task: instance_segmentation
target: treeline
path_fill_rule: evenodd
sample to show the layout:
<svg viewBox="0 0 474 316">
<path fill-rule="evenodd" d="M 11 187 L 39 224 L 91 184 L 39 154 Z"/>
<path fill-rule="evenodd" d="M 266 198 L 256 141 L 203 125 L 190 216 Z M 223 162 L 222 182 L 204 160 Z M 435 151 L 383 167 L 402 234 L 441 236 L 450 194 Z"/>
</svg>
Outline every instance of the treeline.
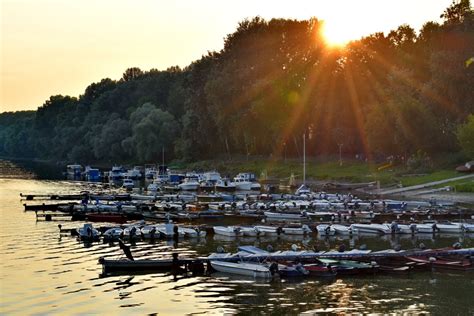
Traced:
<svg viewBox="0 0 474 316">
<path fill-rule="evenodd" d="M 222 51 L 210 52 L 184 69 L 173 67 L 165 71 L 153 70 L 145 72 L 137 68 L 127 69 L 119 81 L 107 79 L 91 84 L 79 98 L 59 95 L 50 97 L 37 111 L 0 114 L 0 155 L 86 162 L 155 162 L 161 160 L 161 152 L 164 147 L 168 158 L 196 160 L 225 155 L 246 155 L 301 156 L 304 133 L 308 155 L 344 153 L 376 158 L 391 155 L 408 155 L 420 151 L 433 155 L 461 150 L 461 146 L 472 146 L 467 118 L 474 112 L 474 50 L 474 15 L 469 1 L 462 0 L 449 6 L 442 15 L 443 23 L 427 22 L 417 34 L 410 26 L 402 25 L 388 34 L 376 33 L 351 43 L 342 49 L 328 47 L 321 34 L 322 22 L 316 19 L 305 21 L 277 19 L 266 21 L 258 17 L 242 21 L 235 32 L 226 37 Z"/>
</svg>

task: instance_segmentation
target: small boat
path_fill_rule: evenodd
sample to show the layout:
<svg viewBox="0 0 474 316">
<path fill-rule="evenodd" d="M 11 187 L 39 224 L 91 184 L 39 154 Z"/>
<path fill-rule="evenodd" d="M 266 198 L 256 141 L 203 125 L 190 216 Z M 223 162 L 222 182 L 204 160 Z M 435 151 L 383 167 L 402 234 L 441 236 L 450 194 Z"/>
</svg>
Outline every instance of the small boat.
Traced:
<svg viewBox="0 0 474 316">
<path fill-rule="evenodd" d="M 336 268 L 337 274 L 350 274 L 369 273 L 373 273 L 377 272 L 379 267 L 377 263 L 373 262 L 374 263 L 365 263 L 356 261 L 348 260 L 319 259 L 320 261 L 326 264 L 331 266 L 332 268 Z"/>
<path fill-rule="evenodd" d="M 274 236 L 278 235 L 283 234 L 283 230 L 282 227 L 265 226 L 261 225 L 259 225 L 255 226 L 255 230 L 256 229 L 261 233 L 262 233 L 267 236 Z"/>
<path fill-rule="evenodd" d="M 231 237 L 233 237 L 242 236 L 243 234 L 240 227 L 238 226 L 214 226 L 213 229 L 215 234 L 220 235 Z"/>
<path fill-rule="evenodd" d="M 200 186 L 200 184 L 196 179 L 192 178 L 186 178 L 182 183 L 178 184 L 178 186 L 180 190 L 189 191 L 196 191 Z"/>
<path fill-rule="evenodd" d="M 165 223 L 167 224 L 163 224 L 155 225 L 156 229 L 159 231 L 162 236 L 168 238 L 172 238 L 176 236 L 176 233 L 178 237 L 183 237 L 185 236 L 185 232 L 179 229 L 180 228 L 173 223 Z"/>
<path fill-rule="evenodd" d="M 333 228 L 332 225 L 322 224 L 318 225 L 317 224 L 316 228 L 319 235 L 331 236 L 336 234 L 336 229 Z"/>
<path fill-rule="evenodd" d="M 405 225 L 407 224 L 402 224 L 392 223 L 390 227 L 393 233 L 404 234 L 415 234 L 418 232 L 417 225 L 415 224 L 411 224 Z"/>
<path fill-rule="evenodd" d="M 265 233 L 258 230 L 254 227 L 250 227 L 240 226 L 240 229 L 243 235 L 244 236 L 255 237 L 261 235 L 263 236 L 264 234 Z"/>
<path fill-rule="evenodd" d="M 342 225 L 336 224 L 331 225 L 334 230 L 335 230 L 336 234 L 344 235 L 348 235 L 352 234 L 352 228 L 349 226 Z"/>
<path fill-rule="evenodd" d="M 206 236 L 206 231 L 193 228 L 185 227 L 179 227 L 178 231 L 184 233 L 184 236 L 187 237 L 191 238 L 204 237 Z"/>
<path fill-rule="evenodd" d="M 234 178 L 234 182 L 236 190 L 240 190 L 249 191 L 252 189 L 252 182 L 251 182 L 247 180 L 243 177 L 238 176 Z"/>
<path fill-rule="evenodd" d="M 212 260 L 211 265 L 213 269 L 219 272 L 249 276 L 257 278 L 271 278 L 271 273 L 269 268 L 260 264 L 249 263 L 239 262 L 238 263 L 222 261 Z"/>
<path fill-rule="evenodd" d="M 458 223 L 436 223 L 437 230 L 441 233 L 462 233 L 465 229 L 462 224 Z"/>
<path fill-rule="evenodd" d="M 100 236 L 100 232 L 96 229 L 94 228 L 92 224 L 89 223 L 85 223 L 83 227 L 76 229 L 77 232 L 80 239 L 85 240 L 91 240 L 98 239 Z"/>
<path fill-rule="evenodd" d="M 445 270 L 455 270 L 470 271 L 474 270 L 474 267 L 472 261 L 468 259 L 452 260 L 445 259 L 443 258 L 431 257 L 415 256 L 417 257 L 411 256 L 407 256 L 406 259 L 410 262 L 420 263 L 424 263 L 429 268 L 433 268 Z"/>
<path fill-rule="evenodd" d="M 430 224 L 416 224 L 417 232 L 420 233 L 427 233 L 432 234 L 438 231 L 437 227 L 438 226 L 434 223 Z"/>
<path fill-rule="evenodd" d="M 131 225 L 123 229 L 123 236 L 124 238 L 133 239 L 137 239 L 141 238 L 141 229 L 139 225 Z"/>
<path fill-rule="evenodd" d="M 310 276 L 321 277 L 333 277 L 337 275 L 337 269 L 333 269 L 330 265 L 322 264 L 324 263 L 312 263 L 310 264 L 305 264 L 304 267 L 309 273 Z"/>
<path fill-rule="evenodd" d="M 114 227 L 107 230 L 102 234 L 104 238 L 104 239 L 111 240 L 117 239 L 123 235 L 123 229 L 118 227 Z"/>
<path fill-rule="evenodd" d="M 389 225 L 383 224 L 352 224 L 350 227 L 354 233 L 359 233 L 378 234 L 390 234 L 391 232 Z"/>
<path fill-rule="evenodd" d="M 236 190 L 236 186 L 235 183 L 234 183 L 229 180 L 221 179 L 217 181 L 215 185 L 215 189 L 219 191 L 234 191 Z"/>
<path fill-rule="evenodd" d="M 277 272 L 280 276 L 281 277 L 285 278 L 302 277 L 307 276 L 311 273 L 309 271 L 305 269 L 304 265 L 300 263 L 293 265 L 288 265 L 278 264 L 278 268 Z"/>
</svg>

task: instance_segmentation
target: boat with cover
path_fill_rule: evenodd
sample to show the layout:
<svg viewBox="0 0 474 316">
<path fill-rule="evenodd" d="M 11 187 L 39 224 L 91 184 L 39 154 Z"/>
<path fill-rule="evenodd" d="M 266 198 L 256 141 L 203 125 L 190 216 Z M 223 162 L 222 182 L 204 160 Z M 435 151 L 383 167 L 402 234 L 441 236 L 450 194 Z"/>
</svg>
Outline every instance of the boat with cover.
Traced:
<svg viewBox="0 0 474 316">
<path fill-rule="evenodd" d="M 232 262 L 212 260 L 211 265 L 213 269 L 219 272 L 248 276 L 258 278 L 271 278 L 271 273 L 269 267 L 259 264 L 254 263 L 236 262 L 238 263 Z"/>
</svg>

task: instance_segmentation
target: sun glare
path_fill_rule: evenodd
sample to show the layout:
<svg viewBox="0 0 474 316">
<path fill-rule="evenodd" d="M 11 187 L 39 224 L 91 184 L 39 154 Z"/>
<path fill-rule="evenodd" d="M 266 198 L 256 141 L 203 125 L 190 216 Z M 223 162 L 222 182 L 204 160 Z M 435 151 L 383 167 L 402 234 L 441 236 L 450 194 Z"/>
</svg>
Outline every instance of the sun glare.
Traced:
<svg viewBox="0 0 474 316">
<path fill-rule="evenodd" d="M 352 29 L 341 23 L 339 24 L 333 23 L 329 23 L 325 22 L 323 26 L 323 35 L 325 40 L 329 46 L 338 47 L 344 47 L 349 41 L 357 39 L 361 37 L 357 34 L 357 30 Z"/>
<path fill-rule="evenodd" d="M 329 46 L 342 47 L 346 45 L 351 39 L 348 33 L 343 25 L 331 25 L 326 22 L 323 26 L 323 35 L 325 40 Z"/>
</svg>

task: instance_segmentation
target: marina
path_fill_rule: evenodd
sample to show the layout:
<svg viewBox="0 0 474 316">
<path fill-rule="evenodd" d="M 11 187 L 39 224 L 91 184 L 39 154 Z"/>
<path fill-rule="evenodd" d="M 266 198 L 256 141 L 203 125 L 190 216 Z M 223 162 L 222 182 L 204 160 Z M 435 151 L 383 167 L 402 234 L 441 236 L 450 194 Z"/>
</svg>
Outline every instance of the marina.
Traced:
<svg viewBox="0 0 474 316">
<path fill-rule="evenodd" d="M 25 261 L 34 248 L 43 249 L 32 257 L 41 258 L 38 263 L 27 267 L 29 277 L 35 279 L 54 277 L 43 286 L 53 293 L 57 292 L 86 303 L 91 295 L 102 297 L 127 295 L 129 303 L 106 307 L 109 312 L 131 309 L 147 313 L 163 310 L 182 295 L 194 303 L 184 313 L 213 307 L 222 312 L 249 312 L 271 304 L 271 308 L 289 313 L 307 311 L 308 298 L 297 298 L 298 288 L 304 287 L 310 292 L 313 310 L 327 310 L 339 304 L 337 299 L 326 301 L 323 293 L 342 293 L 342 285 L 356 299 L 360 289 L 367 289 L 369 294 L 364 300 L 371 311 L 394 311 L 443 312 L 445 307 L 433 301 L 464 300 L 469 291 L 472 265 L 468 258 L 474 254 L 469 209 L 457 206 L 436 206 L 396 200 L 368 200 L 353 198 L 362 209 L 354 209 L 355 202 L 340 205 L 340 201 L 328 201 L 337 194 L 316 192 L 306 196 L 285 193 L 271 194 L 252 191 L 230 193 L 160 193 L 151 195 L 141 192 L 104 189 L 87 183 L 62 181 L 45 182 L 36 180 L 2 180 L 2 211 L 11 214 L 3 224 L 3 241 L 18 220 L 31 229 L 36 238 L 18 236 L 3 245 L 7 254 L 4 268 Z M 424 284 L 432 284 L 429 296 L 411 301 L 402 289 L 400 278 L 412 288 L 413 298 L 426 292 L 417 289 Z M 390 290 L 391 298 L 402 297 L 385 306 L 374 307 L 374 302 L 386 299 L 377 292 Z M 456 282 L 455 298 L 439 291 L 438 284 L 452 286 Z M 65 287 L 78 290 L 62 291 L 61 279 L 66 275 L 76 281 Z M 282 220 L 266 216 L 265 212 L 299 215 Z M 161 308 L 147 302 L 156 295 L 160 295 Z M 365 307 L 353 301 L 348 308 L 363 312 Z M 238 304 L 240 296 L 252 297 L 253 303 Z M 10 274 L 6 279 L 7 288 L 15 287 L 12 278 L 18 274 Z M 216 297 L 220 303 L 214 303 L 198 293 L 207 293 Z M 457 306 L 459 313 L 470 312 L 470 304 Z M 122 282 L 137 282 L 130 290 L 123 290 Z M 19 256 L 10 250 L 14 246 L 29 255 Z M 33 183 L 40 185 L 36 191 L 22 189 Z M 231 295 L 216 289 L 216 285 L 233 290 Z M 41 312 L 41 307 L 24 305 L 25 309 Z M 271 295 L 262 295 L 260 289 L 263 285 Z M 46 267 L 38 268 L 42 261 L 51 261 Z M 55 310 L 53 301 L 44 308 Z M 281 297 L 278 301 L 272 300 L 272 296 Z M 372 226 L 377 232 L 366 231 Z M 6 297 L 6 311 L 10 299 Z M 172 289 L 182 283 L 181 289 Z"/>
</svg>

